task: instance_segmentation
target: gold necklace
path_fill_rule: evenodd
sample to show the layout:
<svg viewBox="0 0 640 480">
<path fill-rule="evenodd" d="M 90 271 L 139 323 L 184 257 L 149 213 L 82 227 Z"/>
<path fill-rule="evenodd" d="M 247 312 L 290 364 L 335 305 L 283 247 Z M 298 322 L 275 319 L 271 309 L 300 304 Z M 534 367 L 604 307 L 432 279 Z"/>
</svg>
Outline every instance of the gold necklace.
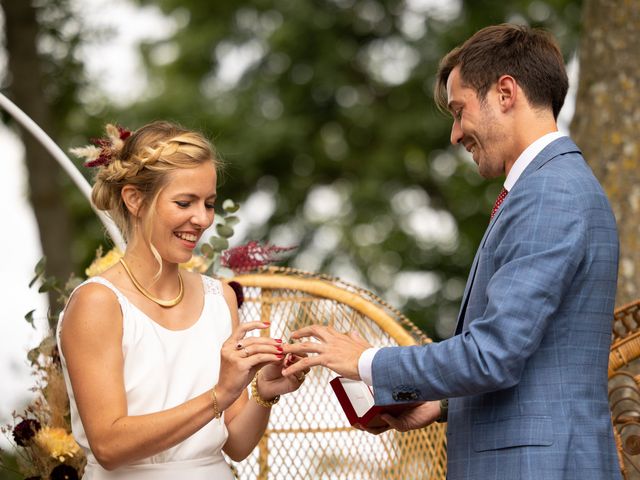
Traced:
<svg viewBox="0 0 640 480">
<path fill-rule="evenodd" d="M 124 258 L 120 258 L 120 262 L 136 289 L 147 298 L 162 307 L 167 308 L 173 307 L 180 303 L 184 295 L 184 287 L 182 277 L 178 271 L 179 285 L 179 291 L 178 296 L 171 300 L 163 300 L 155 297 L 148 292 L 137 280 L 134 276 L 125 262 Z"/>
</svg>

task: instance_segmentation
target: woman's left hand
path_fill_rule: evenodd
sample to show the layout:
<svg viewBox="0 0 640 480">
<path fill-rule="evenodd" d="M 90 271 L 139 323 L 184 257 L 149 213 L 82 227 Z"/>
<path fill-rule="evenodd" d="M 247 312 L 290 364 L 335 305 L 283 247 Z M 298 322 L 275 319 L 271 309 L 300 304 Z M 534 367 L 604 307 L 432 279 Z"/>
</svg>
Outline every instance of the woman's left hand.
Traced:
<svg viewBox="0 0 640 480">
<path fill-rule="evenodd" d="M 266 399 L 270 399 L 276 396 L 292 392 L 300 388 L 305 379 L 306 375 L 310 370 L 309 368 L 295 374 L 282 376 L 282 370 L 294 364 L 300 360 L 302 356 L 292 354 L 288 354 L 282 361 L 278 362 L 270 363 L 261 369 L 258 381 L 258 390 L 261 397 Z"/>
</svg>

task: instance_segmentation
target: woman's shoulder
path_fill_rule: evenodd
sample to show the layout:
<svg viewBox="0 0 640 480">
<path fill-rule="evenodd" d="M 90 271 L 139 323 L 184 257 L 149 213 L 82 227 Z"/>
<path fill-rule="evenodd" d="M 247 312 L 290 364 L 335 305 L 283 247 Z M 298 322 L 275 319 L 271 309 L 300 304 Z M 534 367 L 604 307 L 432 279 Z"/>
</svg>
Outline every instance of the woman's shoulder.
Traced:
<svg viewBox="0 0 640 480">
<path fill-rule="evenodd" d="M 109 281 L 102 277 L 93 277 L 82 283 L 73 293 L 65 309 L 65 316 L 69 316 L 77 311 L 82 311 L 86 310 L 94 312 L 105 312 L 120 308 L 119 303 L 119 293 L 113 285 Z"/>
<path fill-rule="evenodd" d="M 89 304 L 95 307 L 111 304 L 117 305 L 120 293 L 114 285 L 107 278 L 100 276 L 96 276 L 86 280 L 75 289 L 71 296 L 65 311 L 76 305 L 84 305 Z"/>
<path fill-rule="evenodd" d="M 77 288 L 72 295 L 61 317 L 61 331 L 66 332 L 75 337 L 82 338 L 86 335 L 102 336 L 114 333 L 121 334 L 122 322 L 118 322 L 121 328 L 114 330 L 114 319 L 122 318 L 122 308 L 116 292 L 100 277 L 92 277 Z"/>
</svg>

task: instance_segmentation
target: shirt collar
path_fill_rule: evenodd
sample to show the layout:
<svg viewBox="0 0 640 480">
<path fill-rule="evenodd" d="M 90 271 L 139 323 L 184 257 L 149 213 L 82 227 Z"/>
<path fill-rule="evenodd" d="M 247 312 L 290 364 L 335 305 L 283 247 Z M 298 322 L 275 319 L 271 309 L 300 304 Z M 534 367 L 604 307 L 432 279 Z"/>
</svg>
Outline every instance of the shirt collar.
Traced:
<svg viewBox="0 0 640 480">
<path fill-rule="evenodd" d="M 509 172 L 504 183 L 504 187 L 507 191 L 511 191 L 516 182 L 527 167 L 544 148 L 557 139 L 567 135 L 558 131 L 556 131 L 544 135 L 533 142 L 521 153 Z"/>
</svg>

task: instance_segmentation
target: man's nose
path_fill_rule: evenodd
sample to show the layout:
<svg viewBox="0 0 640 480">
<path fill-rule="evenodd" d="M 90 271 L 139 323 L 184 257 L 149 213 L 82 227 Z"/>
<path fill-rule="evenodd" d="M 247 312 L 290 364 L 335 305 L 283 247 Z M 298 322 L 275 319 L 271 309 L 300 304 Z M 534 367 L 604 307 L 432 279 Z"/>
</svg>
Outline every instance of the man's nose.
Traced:
<svg viewBox="0 0 640 480">
<path fill-rule="evenodd" d="M 450 141 L 452 145 L 456 145 L 460 143 L 461 143 L 463 137 L 463 133 L 459 123 L 458 121 L 454 121 L 452 126 L 450 138 Z"/>
</svg>

